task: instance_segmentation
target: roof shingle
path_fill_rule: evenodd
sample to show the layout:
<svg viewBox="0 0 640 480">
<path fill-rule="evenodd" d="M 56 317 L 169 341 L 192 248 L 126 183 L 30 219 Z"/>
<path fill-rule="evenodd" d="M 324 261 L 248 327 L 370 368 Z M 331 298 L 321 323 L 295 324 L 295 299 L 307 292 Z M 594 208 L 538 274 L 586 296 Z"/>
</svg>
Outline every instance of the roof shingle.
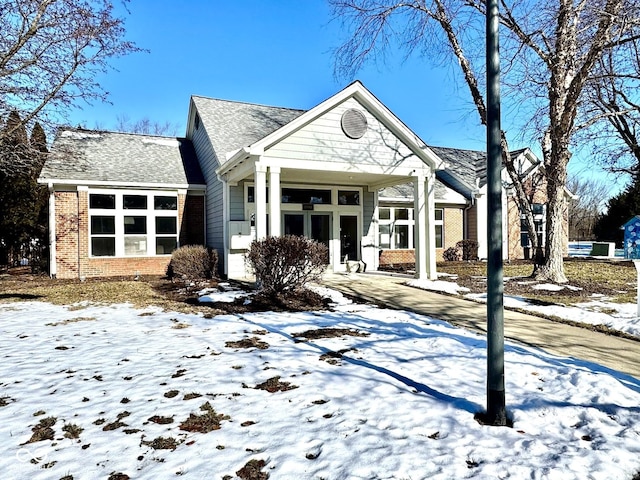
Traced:
<svg viewBox="0 0 640 480">
<path fill-rule="evenodd" d="M 115 132 L 94 131 L 68 128 L 60 130 L 53 144 L 51 154 L 47 160 L 40 176 L 40 181 L 56 180 L 78 182 L 85 181 L 111 183 L 181 185 L 204 185 L 205 181 L 200 169 L 192 144 L 188 139 Z"/>
</svg>

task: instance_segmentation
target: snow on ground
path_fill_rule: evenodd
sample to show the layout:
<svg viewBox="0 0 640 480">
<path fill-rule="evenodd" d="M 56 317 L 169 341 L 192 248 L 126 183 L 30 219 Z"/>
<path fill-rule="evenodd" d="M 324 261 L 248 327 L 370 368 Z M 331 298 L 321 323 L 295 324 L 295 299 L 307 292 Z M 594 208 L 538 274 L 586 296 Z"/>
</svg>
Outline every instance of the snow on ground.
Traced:
<svg viewBox="0 0 640 480">
<path fill-rule="evenodd" d="M 609 302 L 605 297 L 594 297 L 594 300 L 568 306 L 564 305 L 541 305 L 530 301 L 523 297 L 504 295 L 504 304 L 506 308 L 512 308 L 580 323 L 592 325 L 604 325 L 612 329 L 635 336 L 640 338 L 640 320 L 637 316 L 637 304 Z M 411 280 L 406 284 L 418 288 L 452 294 L 463 294 L 464 298 L 481 302 L 486 302 L 486 293 L 464 293 L 469 291 L 453 282 L 441 280 L 436 281 L 420 280 Z M 531 287 L 535 289 L 554 291 L 560 291 L 564 289 L 578 289 L 569 285 L 539 284 Z"/>
<path fill-rule="evenodd" d="M 640 468 L 640 380 L 594 365 L 509 343 L 505 353 L 507 405 L 514 421 L 514 428 L 482 427 L 472 417 L 485 403 L 486 345 L 483 337 L 422 315 L 347 302 L 340 294 L 331 293 L 336 305 L 332 311 L 227 315 L 210 318 L 120 305 L 67 307 L 35 302 L 0 304 L 0 471 L 10 479 L 106 479 L 121 473 L 133 479 L 234 479 L 249 460 L 262 460 L 271 479 L 586 479 L 629 480 Z M 203 434 L 179 428 L 189 418 L 207 413 L 219 422 L 219 428 Z M 326 338 L 306 332 L 308 341 L 294 335 L 308 331 L 334 333 L 347 334 Z M 28 443 L 39 432 L 45 439 Z M 255 388 L 264 383 L 275 392 Z"/>
<path fill-rule="evenodd" d="M 447 293 L 455 295 L 456 294 L 470 291 L 468 288 L 460 286 L 456 283 L 451 281 L 441 280 L 420 280 L 416 279 L 407 282 L 407 285 L 426 290 L 431 290 L 431 291 Z"/>
</svg>

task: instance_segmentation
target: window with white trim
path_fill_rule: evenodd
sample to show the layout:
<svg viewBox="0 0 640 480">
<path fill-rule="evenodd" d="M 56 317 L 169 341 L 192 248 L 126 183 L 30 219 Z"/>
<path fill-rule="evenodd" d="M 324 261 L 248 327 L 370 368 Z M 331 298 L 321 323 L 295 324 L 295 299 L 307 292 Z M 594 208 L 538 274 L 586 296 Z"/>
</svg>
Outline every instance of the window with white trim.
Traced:
<svg viewBox="0 0 640 480">
<path fill-rule="evenodd" d="M 411 249 L 415 248 L 415 236 L 414 209 L 405 207 L 380 207 L 378 211 L 379 231 L 379 247 L 385 249 Z M 435 238 L 436 248 L 443 248 L 444 238 L 443 209 L 435 209 L 434 213 L 435 221 Z"/>
<path fill-rule="evenodd" d="M 139 191 L 123 192 L 109 191 L 111 192 L 89 191 L 89 252 L 91 257 L 105 257 L 169 255 L 178 247 L 178 201 L 177 194 Z"/>
</svg>

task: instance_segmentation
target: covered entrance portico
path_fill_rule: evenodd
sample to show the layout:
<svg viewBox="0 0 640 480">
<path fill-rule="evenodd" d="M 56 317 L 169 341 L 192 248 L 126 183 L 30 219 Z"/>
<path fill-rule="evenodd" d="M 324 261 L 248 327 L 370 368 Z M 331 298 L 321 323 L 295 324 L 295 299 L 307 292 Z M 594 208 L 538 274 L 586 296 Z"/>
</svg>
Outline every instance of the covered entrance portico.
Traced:
<svg viewBox="0 0 640 480">
<path fill-rule="evenodd" d="M 378 268 L 378 252 L 377 193 L 380 188 L 410 182 L 414 184 L 416 276 L 422 278 L 436 278 L 435 256 L 434 199 L 435 170 L 440 167 L 441 161 L 430 149 L 358 82 L 357 82 L 262 139 L 229 155 L 227 161 L 215 171 L 223 184 L 225 228 L 229 229 L 230 222 L 247 222 L 247 234 L 256 239 L 289 234 L 303 235 L 326 244 L 329 248 L 329 266 L 335 271 L 345 270 L 344 259 L 364 262 L 370 271 Z M 242 275 L 239 259 L 245 252 L 234 248 L 229 235 L 225 234 L 225 270 L 230 277 Z M 354 116 L 356 132 L 352 124 L 345 125 L 345 117 Z"/>
</svg>

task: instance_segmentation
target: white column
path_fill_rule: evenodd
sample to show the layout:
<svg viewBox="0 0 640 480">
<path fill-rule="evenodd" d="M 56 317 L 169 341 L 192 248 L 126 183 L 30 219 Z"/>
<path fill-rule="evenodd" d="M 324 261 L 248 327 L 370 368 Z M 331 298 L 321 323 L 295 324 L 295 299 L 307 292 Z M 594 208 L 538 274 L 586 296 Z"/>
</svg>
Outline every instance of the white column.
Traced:
<svg viewBox="0 0 640 480">
<path fill-rule="evenodd" d="M 436 257 L 435 248 L 436 250 L 435 233 L 435 186 L 436 178 L 433 172 L 427 179 L 425 187 L 426 188 L 427 202 L 426 229 L 428 234 L 427 237 L 427 277 L 432 280 L 437 280 Z"/>
<path fill-rule="evenodd" d="M 55 198 L 55 191 L 52 184 L 48 183 L 49 195 L 49 244 L 50 266 L 50 271 L 49 273 L 52 278 L 56 278 L 57 274 L 56 253 L 56 232 L 57 226 L 56 221 Z"/>
<path fill-rule="evenodd" d="M 425 177 L 419 174 L 414 180 L 414 211 L 415 247 L 416 278 L 420 279 L 424 279 L 428 278 L 427 271 L 428 245 L 427 214 L 427 197 Z"/>
<path fill-rule="evenodd" d="M 266 188 L 266 176 L 267 166 L 256 163 L 254 168 L 255 184 L 255 204 L 256 210 L 255 217 L 256 239 L 259 240 L 264 239 L 267 235 L 267 225 L 266 221 L 267 215 Z"/>
<path fill-rule="evenodd" d="M 280 180 L 281 167 L 277 166 L 271 166 L 269 169 L 269 209 L 270 235 L 276 237 L 281 236 L 281 207 Z"/>
</svg>

